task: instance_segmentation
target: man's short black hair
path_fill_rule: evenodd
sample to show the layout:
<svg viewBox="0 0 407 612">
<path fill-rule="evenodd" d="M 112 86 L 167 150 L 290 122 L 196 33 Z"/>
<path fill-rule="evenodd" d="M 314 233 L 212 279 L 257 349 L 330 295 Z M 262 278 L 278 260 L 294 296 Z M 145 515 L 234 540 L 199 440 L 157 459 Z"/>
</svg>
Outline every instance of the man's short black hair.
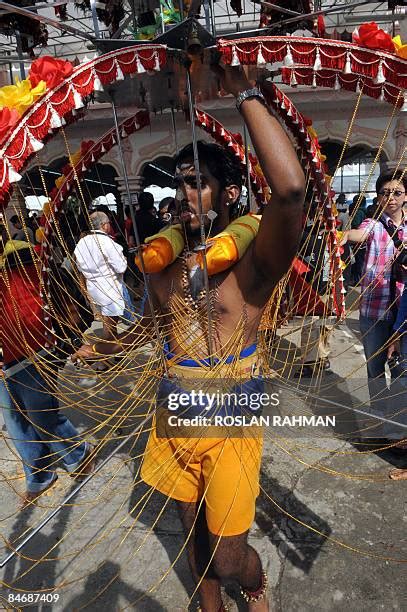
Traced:
<svg viewBox="0 0 407 612">
<path fill-rule="evenodd" d="M 138 203 L 142 211 L 148 211 L 154 208 L 154 196 L 149 192 L 143 191 L 145 192 L 140 193 L 138 197 Z"/>
<path fill-rule="evenodd" d="M 10 218 L 10 222 L 14 225 L 17 223 L 20 223 L 20 219 L 19 219 L 18 215 L 14 215 Z"/>
<path fill-rule="evenodd" d="M 353 198 L 352 202 L 355 206 L 358 202 L 360 198 L 360 205 L 359 203 L 360 208 L 364 208 L 366 204 L 366 197 L 364 196 L 361 197 L 361 194 L 356 194 Z"/>
<path fill-rule="evenodd" d="M 396 172 L 385 172 L 381 174 L 378 178 L 376 182 L 376 193 L 379 194 L 384 184 L 392 181 L 393 180 L 397 180 L 401 182 L 404 186 L 405 191 L 407 191 L 407 173 L 403 173 L 400 169 Z"/>
<path fill-rule="evenodd" d="M 167 207 L 173 206 L 175 203 L 175 198 L 171 196 L 169 196 L 164 198 L 159 202 L 159 206 L 158 207 L 160 211 L 164 208 Z"/>
<path fill-rule="evenodd" d="M 235 185 L 242 189 L 242 174 L 238 160 L 232 153 L 219 145 L 198 140 L 197 144 L 199 161 L 206 164 L 211 174 L 218 180 L 221 190 L 231 185 Z M 194 160 L 193 147 L 192 143 L 185 146 L 178 154 L 175 159 L 176 167 L 187 161 Z"/>
</svg>

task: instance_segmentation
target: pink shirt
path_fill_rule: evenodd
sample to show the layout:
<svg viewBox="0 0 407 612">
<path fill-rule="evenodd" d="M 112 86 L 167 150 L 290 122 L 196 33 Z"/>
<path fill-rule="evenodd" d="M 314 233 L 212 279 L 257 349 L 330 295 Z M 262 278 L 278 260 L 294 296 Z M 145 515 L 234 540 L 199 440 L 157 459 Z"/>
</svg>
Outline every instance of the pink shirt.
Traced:
<svg viewBox="0 0 407 612">
<path fill-rule="evenodd" d="M 360 314 L 371 319 L 391 320 L 393 316 L 390 309 L 391 300 L 390 291 L 391 269 L 396 251 L 393 241 L 381 222 L 373 219 L 365 219 L 358 228 L 367 230 L 369 234 L 366 244 L 366 254 L 362 276 L 361 287 Z M 398 232 L 399 238 L 403 241 L 407 241 L 407 221 L 404 217 Z M 396 297 L 400 297 L 403 291 L 404 282 L 396 282 Z M 382 217 L 387 224 L 390 218 L 383 213 Z"/>
</svg>

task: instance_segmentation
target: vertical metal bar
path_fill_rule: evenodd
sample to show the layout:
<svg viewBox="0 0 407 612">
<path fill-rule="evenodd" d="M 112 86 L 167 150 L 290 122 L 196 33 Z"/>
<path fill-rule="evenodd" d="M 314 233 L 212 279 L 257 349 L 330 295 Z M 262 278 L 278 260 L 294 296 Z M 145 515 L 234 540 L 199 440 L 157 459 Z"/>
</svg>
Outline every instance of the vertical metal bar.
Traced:
<svg viewBox="0 0 407 612">
<path fill-rule="evenodd" d="M 177 132 L 175 115 L 175 111 L 173 107 L 171 107 L 172 126 L 173 128 L 174 137 L 174 141 L 175 149 L 176 153 L 178 153 L 178 143 Z"/>
<path fill-rule="evenodd" d="M 215 15 L 215 11 L 214 0 L 210 0 L 211 14 L 212 28 L 212 32 L 211 32 L 213 37 L 216 37 L 216 30 Z"/>
<path fill-rule="evenodd" d="M 211 26 L 212 16 L 211 7 L 209 3 L 209 0 L 204 0 L 203 3 L 204 10 L 205 16 L 205 26 L 208 31 L 211 31 Z M 212 25 L 213 27 L 213 22 Z"/>
<path fill-rule="evenodd" d="M 100 39 L 100 32 L 99 23 L 96 10 L 96 0 L 90 0 L 91 9 L 93 25 L 96 37 L 96 38 Z"/>
<path fill-rule="evenodd" d="M 360 194 L 361 186 L 361 159 L 359 156 L 358 161 L 358 194 Z"/>
<path fill-rule="evenodd" d="M 205 247 L 206 243 L 205 229 L 203 221 L 202 196 L 201 187 L 200 170 L 195 121 L 195 108 L 192 95 L 192 88 L 189 67 L 186 67 L 187 86 L 187 90 L 189 109 L 191 120 L 192 141 L 194 157 L 194 164 L 197 181 L 197 186 L 198 204 L 200 224 L 200 231 L 201 245 Z M 213 365 L 213 358 L 212 327 L 212 318 L 210 302 L 209 287 L 209 280 L 206 257 L 206 247 L 202 252 L 203 256 L 205 289 L 208 324 L 208 344 L 210 364 Z"/>
<path fill-rule="evenodd" d="M 12 65 L 13 67 L 12 63 L 9 63 L 9 69 L 10 79 L 10 83 L 12 84 L 14 83 L 14 79 Z"/>
<path fill-rule="evenodd" d="M 165 32 L 164 13 L 164 9 L 163 2 L 159 0 L 160 19 L 161 23 L 161 33 L 164 34 Z"/>
<path fill-rule="evenodd" d="M 15 33 L 16 35 L 17 51 L 19 59 L 20 73 L 21 79 L 23 80 L 26 78 L 25 65 L 24 66 L 22 47 L 21 34 L 17 29 Z"/>
<path fill-rule="evenodd" d="M 133 0 L 134 1 L 130 3 L 131 5 L 132 20 L 133 26 L 132 26 L 134 31 L 136 31 L 137 27 L 137 16 L 135 4 L 135 1 Z M 115 35 L 113 35 L 113 38 L 115 38 Z"/>
<path fill-rule="evenodd" d="M 247 124 L 243 123 L 244 146 L 245 153 L 246 167 L 246 179 L 247 197 L 247 201 L 249 205 L 249 209 L 251 212 L 251 193 L 250 170 L 249 153 L 248 142 L 248 135 L 246 125 Z"/>
<path fill-rule="evenodd" d="M 168 367 L 163 348 L 163 344 L 157 319 L 155 314 L 154 305 L 150 293 L 148 279 L 144 264 L 140 239 L 137 227 L 130 188 L 127 171 L 124 158 L 116 107 L 113 97 L 111 94 L 111 103 L 117 140 L 120 161 L 129 205 L 131 218 L 135 237 L 136 244 L 139 250 L 143 278 L 147 294 L 147 298 L 155 331 L 161 348 L 161 355 L 165 372 L 168 374 Z"/>
</svg>

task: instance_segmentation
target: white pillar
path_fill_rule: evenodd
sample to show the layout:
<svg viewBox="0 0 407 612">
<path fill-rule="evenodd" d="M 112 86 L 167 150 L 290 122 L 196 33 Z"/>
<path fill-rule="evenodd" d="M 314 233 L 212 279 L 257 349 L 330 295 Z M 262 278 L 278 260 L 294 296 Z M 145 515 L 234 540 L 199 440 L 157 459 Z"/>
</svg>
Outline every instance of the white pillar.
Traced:
<svg viewBox="0 0 407 612">
<path fill-rule="evenodd" d="M 13 190 L 11 197 L 7 206 L 4 212 L 4 217 L 7 222 L 15 215 L 26 218 L 27 214 L 27 210 L 25 200 L 17 185 Z"/>
<path fill-rule="evenodd" d="M 401 170 L 403 170 L 406 164 L 407 156 L 407 112 L 401 112 L 398 118 L 392 135 L 395 143 L 395 147 L 393 159 L 386 162 L 386 170 L 393 170 L 397 167 Z"/>
<path fill-rule="evenodd" d="M 141 175 L 128 175 L 128 181 L 130 190 L 131 198 L 131 205 L 137 205 L 138 194 L 142 192 L 145 181 L 144 177 Z M 118 184 L 118 189 L 120 193 L 121 200 L 126 207 L 129 203 L 128 199 L 129 200 L 126 187 L 125 180 L 123 176 L 118 176 L 116 180 Z"/>
</svg>

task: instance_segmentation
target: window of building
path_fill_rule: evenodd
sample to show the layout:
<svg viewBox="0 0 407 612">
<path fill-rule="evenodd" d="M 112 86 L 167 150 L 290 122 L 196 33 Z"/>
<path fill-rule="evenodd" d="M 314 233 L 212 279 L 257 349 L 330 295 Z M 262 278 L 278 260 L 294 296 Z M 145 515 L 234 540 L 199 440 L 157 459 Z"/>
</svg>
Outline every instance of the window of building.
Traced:
<svg viewBox="0 0 407 612">
<path fill-rule="evenodd" d="M 339 143 L 331 141 L 325 141 L 321 146 L 323 154 L 327 156 L 327 164 L 329 169 L 329 173 L 334 176 L 332 187 L 338 196 L 341 193 L 345 193 L 348 202 L 352 201 L 353 197 L 363 191 L 369 206 L 376 195 L 375 188 L 376 181 L 381 171 L 381 165 L 386 159 L 386 155 L 382 152 L 376 165 L 374 161 L 377 154 L 377 150 L 371 149 L 364 145 L 355 145 L 347 149 L 342 159 L 342 165 L 336 170 L 337 164 L 342 155 L 343 143 Z"/>
</svg>

